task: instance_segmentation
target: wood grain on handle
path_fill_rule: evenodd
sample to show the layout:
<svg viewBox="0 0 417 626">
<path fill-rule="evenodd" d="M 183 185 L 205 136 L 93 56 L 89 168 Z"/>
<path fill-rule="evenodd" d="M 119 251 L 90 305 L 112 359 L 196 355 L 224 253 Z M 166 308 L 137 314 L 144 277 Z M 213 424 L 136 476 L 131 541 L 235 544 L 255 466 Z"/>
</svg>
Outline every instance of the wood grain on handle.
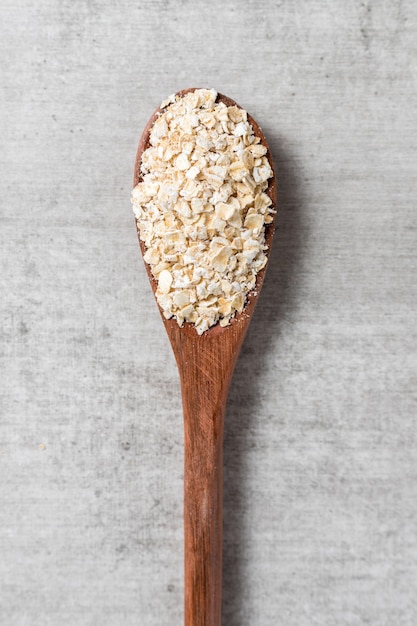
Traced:
<svg viewBox="0 0 417 626">
<path fill-rule="evenodd" d="M 209 333 L 195 341 L 195 330 L 192 338 L 173 327 L 174 332 L 170 335 L 180 374 L 184 414 L 184 531 L 185 573 L 185 626 L 221 626 L 222 544 L 222 468 L 224 417 L 227 394 L 243 335 L 240 327 L 233 333 L 228 333 L 228 340 L 220 343 Z"/>
</svg>

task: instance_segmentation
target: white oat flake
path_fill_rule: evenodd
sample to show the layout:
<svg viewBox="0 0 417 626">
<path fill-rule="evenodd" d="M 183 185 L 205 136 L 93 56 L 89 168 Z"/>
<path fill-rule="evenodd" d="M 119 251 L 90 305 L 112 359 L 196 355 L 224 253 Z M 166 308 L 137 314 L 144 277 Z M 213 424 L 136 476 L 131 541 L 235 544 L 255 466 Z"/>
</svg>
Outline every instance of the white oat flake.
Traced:
<svg viewBox="0 0 417 626">
<path fill-rule="evenodd" d="M 142 153 L 141 180 L 132 192 L 132 202 L 140 238 L 147 248 L 144 257 L 157 281 L 156 298 L 166 318 L 174 317 L 180 326 L 185 322 L 193 324 L 200 335 L 216 323 L 226 327 L 237 312 L 242 312 L 249 291 L 255 287 L 257 273 L 266 265 L 265 226 L 272 221 L 274 210 L 271 199 L 265 192 L 273 174 L 266 148 L 255 135 L 244 110 L 236 106 L 228 107 L 223 103 L 216 103 L 217 93 L 213 90 L 199 89 L 180 97 L 172 95 L 161 104 L 162 111 L 151 130 L 149 148 Z"/>
</svg>

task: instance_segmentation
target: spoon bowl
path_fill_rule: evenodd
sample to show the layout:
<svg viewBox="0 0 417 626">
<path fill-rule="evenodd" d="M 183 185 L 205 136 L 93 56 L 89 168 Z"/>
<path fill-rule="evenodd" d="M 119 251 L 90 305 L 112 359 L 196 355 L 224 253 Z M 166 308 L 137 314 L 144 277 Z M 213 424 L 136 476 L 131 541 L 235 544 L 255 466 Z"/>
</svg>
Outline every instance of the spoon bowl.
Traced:
<svg viewBox="0 0 417 626">
<path fill-rule="evenodd" d="M 227 326 L 214 325 L 199 336 L 193 324 L 185 323 L 180 327 L 174 318 L 166 319 L 160 311 L 176 360 L 180 377 L 184 417 L 184 553 L 185 575 L 185 626 L 221 626 L 222 530 L 222 468 L 224 417 L 227 395 L 238 355 L 257 303 L 267 266 L 257 273 L 255 288 L 249 292 L 243 311 L 232 318 Z M 134 187 L 142 180 L 140 168 L 143 153 L 150 145 L 150 132 L 155 121 L 162 112 L 159 107 L 153 114 L 146 125 L 139 141 L 134 169 Z M 260 127 L 248 113 L 248 121 L 267 150 L 267 157 L 273 172 L 266 192 L 272 200 L 272 207 L 276 209 L 276 183 L 272 157 L 267 141 Z M 268 259 L 275 227 L 273 221 L 265 227 L 265 243 L 268 247 Z M 231 99 L 218 93 L 216 102 L 222 102 L 228 106 L 239 106 Z M 151 272 L 149 265 L 144 262 L 154 294 L 157 287 L 157 282 Z M 176 95 L 181 97 L 197 88 L 181 90 Z M 139 239 L 142 255 L 146 252 L 145 244 Z"/>
</svg>

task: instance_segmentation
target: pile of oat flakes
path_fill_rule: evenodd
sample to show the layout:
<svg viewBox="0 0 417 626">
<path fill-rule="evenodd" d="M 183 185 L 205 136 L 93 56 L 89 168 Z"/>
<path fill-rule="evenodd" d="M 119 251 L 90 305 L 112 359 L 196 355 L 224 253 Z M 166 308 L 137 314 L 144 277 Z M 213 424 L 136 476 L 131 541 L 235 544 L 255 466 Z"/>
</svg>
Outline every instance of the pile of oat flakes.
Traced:
<svg viewBox="0 0 417 626">
<path fill-rule="evenodd" d="M 266 149 L 255 135 L 243 109 L 216 101 L 217 93 L 213 90 L 199 89 L 182 97 L 172 96 L 160 105 L 163 110 L 150 131 L 150 146 L 142 154 L 141 169 L 142 181 L 132 191 L 132 202 L 140 237 L 146 248 L 144 258 L 158 282 L 156 297 L 166 319 L 174 316 L 180 326 L 186 321 L 193 323 L 199 335 L 218 322 L 223 326 L 228 325 L 232 317 L 243 310 L 248 292 L 254 288 L 257 274 L 267 263 L 264 225 L 272 221 L 274 212 L 270 198 L 265 192 L 273 172 L 266 156 Z"/>
</svg>

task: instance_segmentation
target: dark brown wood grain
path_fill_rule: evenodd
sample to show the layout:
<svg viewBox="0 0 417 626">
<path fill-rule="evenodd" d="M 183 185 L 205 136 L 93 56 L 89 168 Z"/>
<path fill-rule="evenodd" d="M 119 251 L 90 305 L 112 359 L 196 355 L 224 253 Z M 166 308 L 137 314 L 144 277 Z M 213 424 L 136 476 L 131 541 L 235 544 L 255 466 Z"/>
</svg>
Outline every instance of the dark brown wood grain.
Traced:
<svg viewBox="0 0 417 626">
<path fill-rule="evenodd" d="M 199 336 L 193 325 L 186 323 L 181 329 L 174 319 L 166 320 L 160 312 L 174 352 L 180 375 L 184 417 L 184 551 L 185 573 L 185 626 L 221 626 L 222 530 L 222 466 L 224 415 L 227 395 L 236 361 L 258 299 L 266 271 L 266 267 L 258 273 L 255 288 L 249 295 L 242 313 L 233 318 L 229 326 L 222 328 L 218 324 Z M 149 146 L 149 132 L 161 111 L 157 109 L 149 120 L 139 141 L 134 171 L 134 186 L 141 180 L 140 166 L 143 151 Z M 260 127 L 249 114 L 248 119 L 255 133 L 267 148 L 267 156 L 273 168 L 273 162 L 269 147 Z M 276 209 L 276 180 L 274 174 L 267 191 Z M 266 227 L 266 243 L 270 248 L 274 231 L 274 222 Z M 145 265 L 154 293 L 157 285 L 149 266 Z M 217 99 L 230 106 L 237 104 L 229 98 L 220 94 Z M 142 254 L 146 251 L 143 242 L 139 240 Z M 183 95 L 195 89 L 188 89 L 177 93 Z"/>
</svg>

